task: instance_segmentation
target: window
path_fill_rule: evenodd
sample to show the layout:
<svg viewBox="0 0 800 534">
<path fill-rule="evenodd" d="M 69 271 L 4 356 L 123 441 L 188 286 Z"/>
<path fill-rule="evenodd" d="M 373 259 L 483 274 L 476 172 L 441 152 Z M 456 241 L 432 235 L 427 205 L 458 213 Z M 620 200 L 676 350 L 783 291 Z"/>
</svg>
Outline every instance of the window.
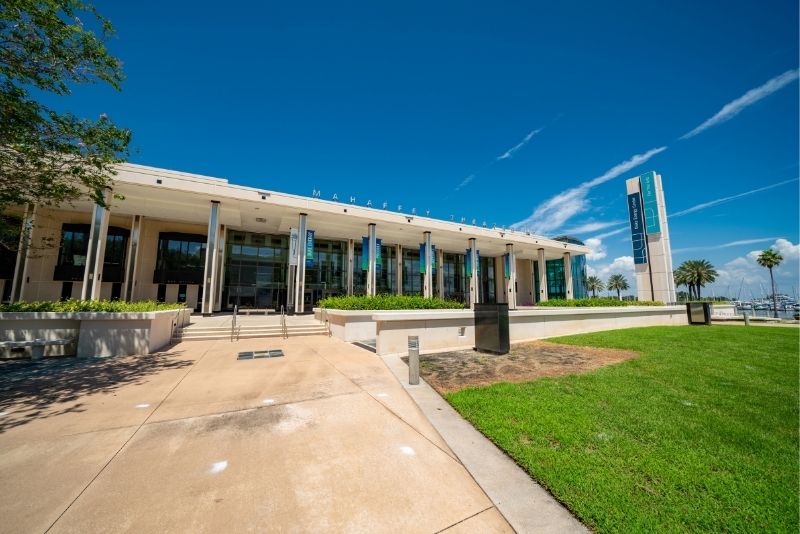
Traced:
<svg viewBox="0 0 800 534">
<path fill-rule="evenodd" d="M 91 226 L 87 224 L 63 224 L 59 254 L 54 275 L 54 280 L 63 280 L 82 281 L 88 253 L 89 239 Z M 122 281 L 123 277 L 129 230 L 124 228 L 109 226 L 107 233 L 102 281 L 116 283 Z"/>
</svg>

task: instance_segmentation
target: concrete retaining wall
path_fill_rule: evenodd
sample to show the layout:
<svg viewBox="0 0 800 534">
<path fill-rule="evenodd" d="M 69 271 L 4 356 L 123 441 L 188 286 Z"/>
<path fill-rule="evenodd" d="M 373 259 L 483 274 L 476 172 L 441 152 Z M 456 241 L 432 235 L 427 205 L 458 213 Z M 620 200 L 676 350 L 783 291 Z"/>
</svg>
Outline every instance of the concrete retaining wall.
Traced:
<svg viewBox="0 0 800 534">
<path fill-rule="evenodd" d="M 66 354 L 75 354 L 80 357 L 104 356 L 139 355 L 155 352 L 170 344 L 173 329 L 188 324 L 190 313 L 186 309 L 150 312 L 132 313 L 71 312 L 14 312 L 0 313 L 0 341 L 26 341 L 36 339 L 51 340 L 73 338 L 77 340 L 73 346 L 45 348 L 45 356 L 52 356 Z M 10 355 L 0 353 L 0 357 Z"/>
<path fill-rule="evenodd" d="M 330 321 L 333 335 L 347 341 L 376 339 L 376 350 L 379 355 L 402 354 L 407 353 L 407 338 L 411 335 L 419 336 L 421 352 L 432 352 L 451 349 L 470 348 L 474 346 L 474 313 L 470 310 L 351 311 L 325 310 Z M 628 307 L 586 308 L 538 308 L 509 311 L 510 339 L 512 343 L 573 334 L 625 328 L 664 325 L 687 325 L 685 306 L 633 306 Z"/>
</svg>

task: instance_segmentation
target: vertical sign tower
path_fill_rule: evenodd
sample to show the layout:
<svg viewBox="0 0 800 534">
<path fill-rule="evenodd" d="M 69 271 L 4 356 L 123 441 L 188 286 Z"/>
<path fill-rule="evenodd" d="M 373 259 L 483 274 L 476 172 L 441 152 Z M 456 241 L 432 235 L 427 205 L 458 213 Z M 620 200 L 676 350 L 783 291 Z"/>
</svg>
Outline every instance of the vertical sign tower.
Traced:
<svg viewBox="0 0 800 534">
<path fill-rule="evenodd" d="M 661 175 L 651 171 L 626 181 L 628 206 L 638 299 L 644 301 L 658 300 L 667 303 L 676 302 L 669 234 Z"/>
</svg>

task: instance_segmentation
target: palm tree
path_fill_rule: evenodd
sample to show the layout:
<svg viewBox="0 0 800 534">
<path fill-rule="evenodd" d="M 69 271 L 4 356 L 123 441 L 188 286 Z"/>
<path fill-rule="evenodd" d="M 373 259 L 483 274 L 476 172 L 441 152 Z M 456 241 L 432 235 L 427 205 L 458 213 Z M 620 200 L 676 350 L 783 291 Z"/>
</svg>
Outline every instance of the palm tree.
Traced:
<svg viewBox="0 0 800 534">
<path fill-rule="evenodd" d="M 760 266 L 768 268 L 770 275 L 772 291 L 774 318 L 778 318 L 778 311 L 776 289 L 773 272 L 773 268 L 777 267 L 784 259 L 780 253 L 770 248 L 763 251 L 757 258 L 757 262 Z"/>
<path fill-rule="evenodd" d="M 607 284 L 607 288 L 610 290 L 617 290 L 618 299 L 622 301 L 621 295 L 621 291 L 629 289 L 629 285 L 625 277 L 621 274 L 614 274 L 609 277 Z"/>
<path fill-rule="evenodd" d="M 688 292 L 688 299 L 686 300 L 691 300 L 693 292 L 693 288 L 689 277 L 688 272 L 683 264 L 673 272 L 674 279 L 676 286 L 680 287 L 682 285 L 686 285 Z"/>
<path fill-rule="evenodd" d="M 606 287 L 600 278 L 596 276 L 589 276 L 586 280 L 586 286 L 588 290 L 592 292 L 592 297 L 597 297 L 596 292 L 601 291 Z"/>
<path fill-rule="evenodd" d="M 675 280 L 682 279 L 689 289 L 691 299 L 693 293 L 694 298 L 701 299 L 701 288 L 708 284 L 713 283 L 716 279 L 718 274 L 713 265 L 708 260 L 703 259 L 699 260 L 689 260 L 685 261 L 678 267 L 677 271 L 679 278 Z"/>
</svg>

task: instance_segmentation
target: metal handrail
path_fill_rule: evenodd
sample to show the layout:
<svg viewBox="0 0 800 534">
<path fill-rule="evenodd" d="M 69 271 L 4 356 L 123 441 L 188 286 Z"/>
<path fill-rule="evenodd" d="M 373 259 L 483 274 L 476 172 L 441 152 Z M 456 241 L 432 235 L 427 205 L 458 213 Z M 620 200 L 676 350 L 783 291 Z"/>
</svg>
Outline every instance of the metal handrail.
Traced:
<svg viewBox="0 0 800 534">
<path fill-rule="evenodd" d="M 332 331 L 331 331 L 329 318 L 327 313 L 327 309 L 323 308 L 321 308 L 321 314 L 320 314 L 325 326 L 327 334 L 330 338 L 332 335 Z"/>
<path fill-rule="evenodd" d="M 282 334 L 284 339 L 288 339 L 288 330 L 286 322 L 286 318 L 285 309 L 283 305 L 281 305 L 281 322 Z"/>
<path fill-rule="evenodd" d="M 238 311 L 238 305 L 234 305 L 233 311 L 232 322 L 231 328 L 230 341 L 233 342 L 235 337 L 239 337 L 236 334 L 237 315 Z"/>
</svg>

